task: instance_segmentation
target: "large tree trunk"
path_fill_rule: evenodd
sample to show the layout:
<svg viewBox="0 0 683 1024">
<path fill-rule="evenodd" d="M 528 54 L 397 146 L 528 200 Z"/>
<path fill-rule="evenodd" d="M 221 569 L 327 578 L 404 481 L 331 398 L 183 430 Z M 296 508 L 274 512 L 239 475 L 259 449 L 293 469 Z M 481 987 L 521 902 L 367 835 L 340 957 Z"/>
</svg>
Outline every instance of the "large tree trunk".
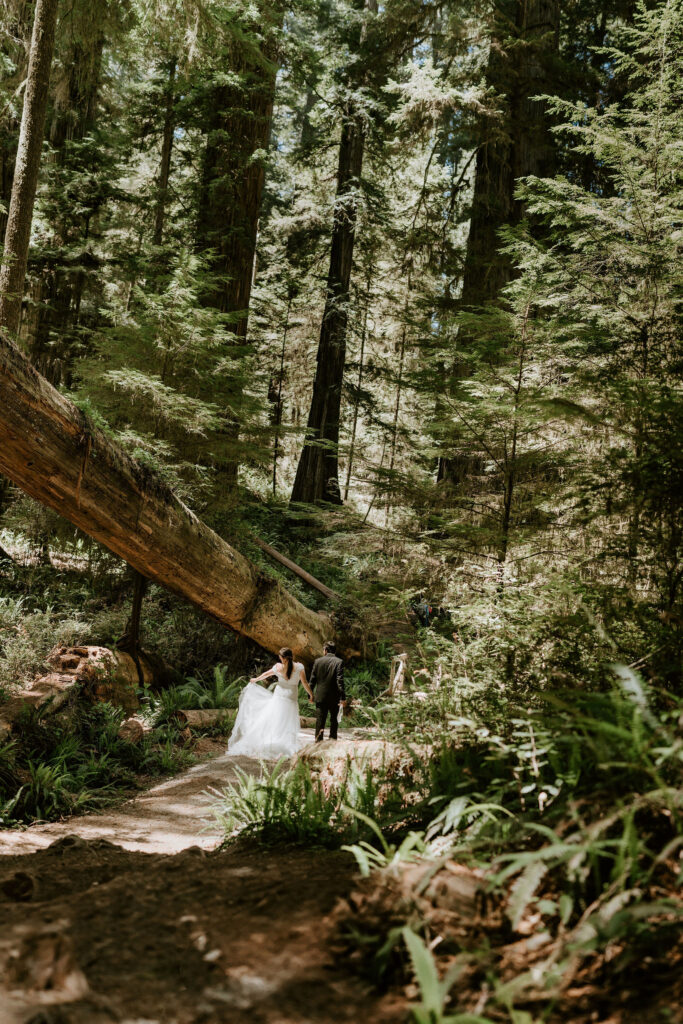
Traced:
<svg viewBox="0 0 683 1024">
<path fill-rule="evenodd" d="M 339 152 L 335 209 L 326 297 L 318 347 L 316 372 L 307 426 L 307 436 L 300 458 L 291 497 L 291 501 L 311 503 L 322 501 L 341 503 L 338 462 L 338 450 L 341 398 L 345 366 L 350 277 L 353 262 L 358 188 L 364 154 L 365 134 L 362 119 L 351 110 L 343 121 Z"/>
<path fill-rule="evenodd" d="M 291 497 L 292 502 L 316 503 L 321 501 L 342 504 L 338 462 L 341 399 L 346 359 L 346 340 L 357 214 L 357 200 L 365 148 L 365 120 L 354 101 L 350 100 L 343 111 L 336 184 L 336 193 L 325 304 L 320 333 L 316 368 L 305 442 L 300 457 Z M 377 0 L 356 0 L 357 6 L 373 14 L 377 14 Z M 362 72 L 362 77 L 376 71 L 377 54 Z M 362 46 L 367 36 L 367 21 L 360 30 L 358 41 Z"/>
<path fill-rule="evenodd" d="M 0 113 L 0 240 L 5 238 L 8 210 L 11 196 L 21 118 L 8 98 L 16 96 L 26 76 L 28 58 L 30 54 L 31 31 L 32 27 L 28 18 L 31 12 L 25 0 L 6 0 L 3 4 L 3 21 L 0 27 L 0 87 L 3 94 L 2 109 Z"/>
<path fill-rule="evenodd" d="M 486 83 L 507 99 L 506 124 L 484 141 L 477 155 L 475 182 L 461 300 L 463 307 L 478 305 L 497 299 L 501 289 L 510 279 L 512 273 L 508 257 L 500 253 L 501 243 L 498 233 L 503 225 L 516 222 L 523 212 L 521 204 L 513 198 L 516 180 L 527 175 L 544 176 L 553 172 L 554 149 L 544 102 L 531 98 L 552 89 L 553 82 L 552 60 L 558 48 L 559 5 L 557 0 L 515 0 L 502 7 L 501 16 L 514 24 L 513 49 L 509 49 L 500 38 L 492 40 Z"/>
<path fill-rule="evenodd" d="M 268 14 L 263 11 L 261 55 L 255 56 L 237 42 L 226 57 L 231 73 L 239 80 L 237 85 L 216 85 L 209 91 L 205 126 L 206 142 L 202 160 L 195 245 L 198 252 L 209 254 L 209 266 L 214 282 L 203 298 L 204 303 L 229 316 L 229 328 L 237 343 L 246 339 L 258 229 L 265 175 L 263 156 L 269 145 L 275 90 L 278 30 L 283 18 L 282 8 L 277 4 Z M 237 483 L 239 418 L 226 410 L 223 433 L 234 445 L 236 454 L 227 456 L 217 468 L 226 491 L 232 491 Z"/>
<path fill-rule="evenodd" d="M 18 332 L 33 213 L 41 156 L 57 15 L 58 0 L 37 0 L 19 140 L 0 276 L 0 326 L 14 337 Z"/>
<path fill-rule="evenodd" d="M 553 92 L 554 71 L 553 62 L 558 46 L 559 0 L 505 0 L 499 6 L 497 23 L 493 30 L 487 72 L 487 84 L 504 100 L 503 123 L 492 130 L 488 120 L 482 123 L 483 136 L 478 150 L 467 248 L 459 308 L 471 308 L 497 301 L 502 288 L 511 280 L 512 268 L 508 256 L 501 252 L 500 228 L 505 225 L 517 222 L 523 214 L 522 205 L 514 199 L 515 180 L 526 175 L 546 176 L 552 174 L 555 154 L 544 102 L 531 97 Z M 457 460 L 444 458 L 439 461 L 438 478 L 455 483 L 476 469 L 476 456 L 471 465 L 462 457 Z M 458 344 L 466 346 L 468 340 L 462 335 Z M 457 364 L 453 369 L 456 378 L 461 370 Z"/>
<path fill-rule="evenodd" d="M 208 528 L 182 504 L 161 480 L 117 448 L 69 401 L 51 386 L 5 336 L 0 334 L 0 470 L 33 497 L 60 513 L 82 530 L 130 563 L 140 573 L 187 599 L 229 627 L 274 652 L 284 645 L 291 646 L 296 656 L 310 662 L 333 631 L 330 618 L 305 607 Z"/>
<path fill-rule="evenodd" d="M 203 157 L 196 245 L 198 251 L 211 251 L 210 268 L 216 279 L 215 287 L 205 295 L 205 302 L 234 318 L 231 330 L 240 340 L 247 336 L 247 322 L 252 283 L 258 225 L 264 181 L 264 164 L 255 154 L 266 150 L 270 135 L 275 83 L 275 67 L 260 64 L 256 67 L 236 68 L 235 72 L 248 77 L 243 91 L 222 86 L 212 91 L 212 111 L 207 130 L 207 142 Z"/>
<path fill-rule="evenodd" d="M 165 91 L 165 109 L 160 168 L 158 182 L 158 189 L 155 213 L 155 222 L 153 238 L 153 244 L 158 247 L 162 244 L 170 175 L 175 116 L 175 97 L 174 92 L 175 86 L 176 62 L 175 58 L 171 61 L 167 85 Z"/>
<path fill-rule="evenodd" d="M 30 343 L 31 359 L 39 370 L 54 384 L 70 383 L 74 347 L 83 340 L 78 334 L 82 300 L 87 278 L 87 268 L 92 266 L 93 258 L 88 242 L 93 216 L 92 209 L 82 208 L 78 202 L 73 210 L 64 211 L 51 222 L 53 257 L 42 268 L 39 280 L 40 297 L 38 302 L 34 335 Z M 52 189 L 58 193 L 73 172 L 88 172 L 95 178 L 97 172 L 96 161 L 86 156 L 79 145 L 96 126 L 98 100 L 100 92 L 105 37 L 103 24 L 106 14 L 106 3 L 101 2 L 97 9 L 98 16 L 89 39 L 76 39 L 68 48 L 63 79 L 57 83 L 57 95 L 50 127 L 50 139 L 57 176 Z"/>
</svg>

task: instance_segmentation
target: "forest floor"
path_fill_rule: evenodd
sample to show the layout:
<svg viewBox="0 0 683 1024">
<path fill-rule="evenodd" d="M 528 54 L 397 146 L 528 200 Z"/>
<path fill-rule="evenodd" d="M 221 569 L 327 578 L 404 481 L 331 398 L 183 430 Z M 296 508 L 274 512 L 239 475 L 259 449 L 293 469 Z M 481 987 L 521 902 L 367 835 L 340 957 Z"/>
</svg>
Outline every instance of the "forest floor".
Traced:
<svg viewBox="0 0 683 1024">
<path fill-rule="evenodd" d="M 258 772 L 258 762 L 221 755 L 157 786 L 114 810 L 0 835 L 0 977 L 0 1020 L 5 1024 L 200 1024 L 320 1024 L 368 1019 L 387 1023 L 406 1019 L 404 999 L 376 996 L 328 947 L 335 926 L 327 916 L 356 883 L 356 863 L 348 853 L 264 846 L 244 841 L 220 851 L 221 834 L 207 826 L 212 798 L 208 790 L 226 787 L 239 764 L 245 771 Z"/>
</svg>

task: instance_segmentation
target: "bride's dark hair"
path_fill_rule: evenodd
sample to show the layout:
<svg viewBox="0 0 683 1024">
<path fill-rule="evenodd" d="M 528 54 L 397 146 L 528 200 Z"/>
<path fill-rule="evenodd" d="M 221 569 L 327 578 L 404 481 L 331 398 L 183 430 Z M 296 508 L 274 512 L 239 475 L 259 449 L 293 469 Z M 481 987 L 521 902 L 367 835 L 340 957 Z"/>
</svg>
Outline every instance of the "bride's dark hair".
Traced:
<svg viewBox="0 0 683 1024">
<path fill-rule="evenodd" d="M 289 648 L 282 648 L 279 652 L 279 656 L 285 668 L 285 672 L 286 678 L 290 678 L 293 670 L 293 651 Z"/>
</svg>

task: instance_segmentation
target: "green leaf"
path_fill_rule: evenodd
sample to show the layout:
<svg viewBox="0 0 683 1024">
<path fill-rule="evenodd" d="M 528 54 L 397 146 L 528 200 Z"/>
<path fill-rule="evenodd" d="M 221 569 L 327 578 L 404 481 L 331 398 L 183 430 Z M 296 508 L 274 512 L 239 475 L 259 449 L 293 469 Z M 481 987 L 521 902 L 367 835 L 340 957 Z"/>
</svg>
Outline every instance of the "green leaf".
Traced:
<svg viewBox="0 0 683 1024">
<path fill-rule="evenodd" d="M 540 861 L 528 865 L 519 877 L 513 884 L 506 912 L 511 922 L 513 929 L 517 929 L 524 914 L 540 883 L 546 874 L 548 869 L 546 864 Z"/>
<path fill-rule="evenodd" d="M 433 955 L 424 942 L 411 928 L 404 927 L 402 934 L 410 955 L 413 968 L 421 993 L 423 1009 L 440 1015 L 443 1009 L 443 998 L 442 987 Z"/>
</svg>

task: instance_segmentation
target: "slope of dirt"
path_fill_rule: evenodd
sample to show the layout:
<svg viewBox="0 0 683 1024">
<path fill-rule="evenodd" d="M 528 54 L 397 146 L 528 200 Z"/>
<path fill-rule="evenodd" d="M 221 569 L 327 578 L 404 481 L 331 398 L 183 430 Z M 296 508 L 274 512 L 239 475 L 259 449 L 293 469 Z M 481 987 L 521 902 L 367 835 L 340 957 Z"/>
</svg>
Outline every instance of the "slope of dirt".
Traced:
<svg viewBox="0 0 683 1024">
<path fill-rule="evenodd" d="M 218 845 L 221 838 L 210 822 L 210 807 L 216 798 L 210 790 L 220 790 L 234 780 L 236 765 L 251 774 L 259 772 L 259 763 L 251 759 L 223 754 L 209 761 L 195 765 L 180 775 L 164 781 L 124 804 L 101 812 L 72 818 L 69 822 L 55 822 L 33 825 L 24 830 L 0 830 L 0 854 L 30 853 L 48 846 L 70 832 L 88 840 L 106 839 L 128 850 L 152 853 L 176 853 L 191 846 L 212 849 Z"/>
<path fill-rule="evenodd" d="M 242 1024 L 332 1024 L 369 1018 L 382 1024 L 404 1021 L 407 1013 L 402 1001 L 378 998 L 331 949 L 334 926 L 326 917 L 355 884 L 355 862 L 347 853 L 270 847 L 244 842 L 224 851 L 217 849 L 222 837 L 210 820 L 211 790 L 222 789 L 234 778 L 236 765 L 253 774 L 261 770 L 257 761 L 221 755 L 155 787 L 118 808 L 62 822 L 0 832 L 0 1021 L 4 1024 Z M 302 732 L 302 743 L 313 738 Z"/>
<path fill-rule="evenodd" d="M 0 961 L 4 987 L 0 992 L 0 1019 L 5 1024 L 96 1024 L 112 1021 L 145 1024 L 328 1024 L 366 1019 L 381 1022 L 403 1021 L 406 1015 L 402 1005 L 378 999 L 327 948 L 332 925 L 325 920 L 337 901 L 353 887 L 355 865 L 348 855 L 336 852 L 258 847 L 255 843 L 211 853 L 195 847 L 170 856 L 127 851 L 106 841 L 67 837 L 34 854 L 0 857 Z"/>
</svg>

